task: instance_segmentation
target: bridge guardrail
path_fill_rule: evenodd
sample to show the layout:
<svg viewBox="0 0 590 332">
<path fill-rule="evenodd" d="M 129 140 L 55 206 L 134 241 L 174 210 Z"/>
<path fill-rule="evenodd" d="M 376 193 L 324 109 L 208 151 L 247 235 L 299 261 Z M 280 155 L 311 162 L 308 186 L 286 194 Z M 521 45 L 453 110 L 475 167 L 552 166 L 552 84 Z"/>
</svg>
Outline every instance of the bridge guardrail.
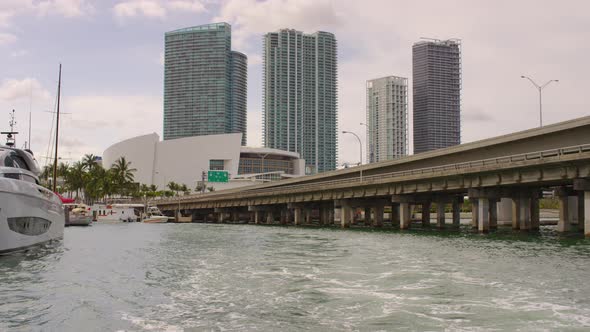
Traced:
<svg viewBox="0 0 590 332">
<path fill-rule="evenodd" d="M 264 192 L 270 194 L 288 189 L 289 190 L 295 190 L 301 188 L 311 189 L 324 187 L 329 185 L 350 184 L 356 183 L 368 184 L 372 183 L 376 180 L 406 176 L 430 174 L 452 170 L 459 171 L 463 169 L 472 168 L 476 166 L 497 165 L 514 162 L 548 158 L 578 153 L 590 152 L 590 144 L 583 144 L 583 145 L 552 149 L 499 157 L 437 166 L 417 169 L 393 172 L 368 176 L 364 176 L 360 182 L 360 177 L 356 177 L 338 180 L 323 181 L 310 184 L 302 184 L 285 187 L 265 188 L 245 190 L 245 192 L 250 193 Z M 176 200 L 187 200 L 187 197 L 175 199 Z M 222 195 L 222 193 L 218 193 L 208 197 Z"/>
</svg>

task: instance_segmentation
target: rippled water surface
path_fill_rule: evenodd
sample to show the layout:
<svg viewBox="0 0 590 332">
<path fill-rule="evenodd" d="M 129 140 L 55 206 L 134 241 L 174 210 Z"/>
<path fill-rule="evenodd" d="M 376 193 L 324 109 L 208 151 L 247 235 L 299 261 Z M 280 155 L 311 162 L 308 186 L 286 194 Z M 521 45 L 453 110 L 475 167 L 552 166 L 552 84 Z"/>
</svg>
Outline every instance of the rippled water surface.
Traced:
<svg viewBox="0 0 590 332">
<path fill-rule="evenodd" d="M 66 228 L 63 242 L 24 253 L 0 257 L 0 330 L 99 331 L 225 331 L 288 331 L 471 330 L 582 330 L 590 328 L 590 242 L 579 237 L 560 238 L 548 227 L 536 235 L 520 235 L 505 231 L 483 236 L 463 230 L 459 233 L 417 230 L 403 233 L 385 229 L 377 231 L 235 225 L 179 224 L 138 224 L 96 224 L 87 228 Z"/>
</svg>

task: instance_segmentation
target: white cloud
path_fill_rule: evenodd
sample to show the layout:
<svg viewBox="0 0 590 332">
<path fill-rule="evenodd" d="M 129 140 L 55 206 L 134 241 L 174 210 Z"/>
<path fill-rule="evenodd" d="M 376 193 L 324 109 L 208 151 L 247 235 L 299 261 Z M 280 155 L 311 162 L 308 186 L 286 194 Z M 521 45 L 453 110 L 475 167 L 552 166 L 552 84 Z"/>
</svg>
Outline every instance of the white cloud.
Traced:
<svg viewBox="0 0 590 332">
<path fill-rule="evenodd" d="M 222 7 L 218 16 L 212 20 L 216 22 L 223 21 L 231 23 L 233 27 L 232 36 L 232 41 L 236 49 L 247 48 L 247 40 L 251 37 L 258 38 L 265 33 L 283 28 L 294 28 L 307 32 L 315 31 L 321 28 L 333 28 L 342 24 L 344 20 L 335 9 L 336 2 L 329 0 L 270 0 L 266 1 L 248 0 L 228 0 Z"/>
<path fill-rule="evenodd" d="M 12 19 L 18 15 L 32 14 L 40 16 L 58 15 L 69 18 L 86 16 L 94 13 L 96 8 L 87 0 L 44 0 L 40 1 L 26 0 L 0 0 L 0 27 L 7 27 L 12 26 Z"/>
<path fill-rule="evenodd" d="M 8 33 L 1 33 L 0 31 L 0 46 L 1 46 L 13 43 L 17 41 L 17 37 L 15 35 Z"/>
<path fill-rule="evenodd" d="M 162 97 L 146 95 L 90 95 L 62 95 L 61 106 L 62 115 L 60 129 L 60 155 L 67 161 L 76 161 L 88 152 L 101 156 L 105 148 L 119 141 L 136 136 L 156 132 L 160 133 L 162 126 Z M 0 83 L 0 109 L 15 109 L 17 114 L 17 131 L 26 132 L 28 128 L 27 113 L 32 109 L 32 147 L 40 162 L 44 161 L 39 157 L 47 155 L 48 144 L 52 125 L 52 113 L 48 112 L 54 110 L 55 104 L 55 96 L 51 93 L 35 78 L 25 78 L 23 79 L 6 79 Z M 25 137 L 21 134 L 19 140 L 19 145 L 25 141 Z M 4 121 L 5 115 L 0 114 L 0 126 Z"/>
<path fill-rule="evenodd" d="M 26 99 L 28 100 L 31 96 L 35 99 L 45 102 L 49 100 L 51 95 L 41 84 L 36 78 L 26 78 L 21 80 L 15 79 L 5 79 L 0 85 L 0 101 L 11 102 Z"/>
<path fill-rule="evenodd" d="M 88 15 L 94 13 L 94 7 L 86 0 L 46 0 L 38 2 L 35 6 L 35 9 L 39 15 L 43 16 L 52 14 L 56 14 L 62 16 L 70 18 L 75 17 L 80 17 Z"/>
<path fill-rule="evenodd" d="M 145 95 L 124 95 L 120 96 L 98 95 L 82 95 L 64 98 L 63 111 L 71 114 L 64 117 L 62 129 L 65 136 L 83 138 L 84 143 L 77 147 L 73 146 L 68 148 L 73 157 L 78 158 L 87 153 L 102 155 L 104 149 L 113 144 L 125 139 L 154 132 L 160 133 L 162 128 L 162 97 Z"/>
<path fill-rule="evenodd" d="M 131 1 L 126 1 L 119 3 L 114 6 L 113 10 L 116 16 L 120 18 L 129 17 L 133 17 L 142 15 L 151 18 L 162 18 L 166 16 L 166 10 L 158 1 L 150 0 L 135 0 Z"/>
<path fill-rule="evenodd" d="M 119 19 L 143 16 L 150 18 L 157 18 L 161 19 L 166 17 L 170 11 L 197 13 L 205 12 L 206 10 L 201 1 L 193 0 L 176 0 L 172 1 L 160 0 L 128 0 L 117 3 L 113 8 L 113 12 Z"/>
<path fill-rule="evenodd" d="M 177 0 L 175 1 L 168 1 L 167 3 L 168 7 L 172 10 L 176 10 L 189 12 L 198 13 L 205 12 L 206 10 L 204 5 L 199 1 L 193 0 L 194 1 L 181 0 Z"/>
</svg>

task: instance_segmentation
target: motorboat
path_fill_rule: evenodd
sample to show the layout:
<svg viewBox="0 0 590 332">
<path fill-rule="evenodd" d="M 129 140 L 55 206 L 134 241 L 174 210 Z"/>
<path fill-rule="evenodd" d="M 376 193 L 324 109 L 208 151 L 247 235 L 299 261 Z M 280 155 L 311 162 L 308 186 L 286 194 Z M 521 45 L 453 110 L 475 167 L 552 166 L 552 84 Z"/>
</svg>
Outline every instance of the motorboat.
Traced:
<svg viewBox="0 0 590 332">
<path fill-rule="evenodd" d="M 89 214 L 89 208 L 85 204 L 68 203 L 64 204 L 67 213 L 66 218 L 66 226 L 89 226 L 92 222 L 92 218 Z"/>
<path fill-rule="evenodd" d="M 0 253 L 4 253 L 21 250 L 26 248 L 62 238 L 64 233 L 65 213 L 61 200 L 55 193 L 39 185 L 39 179 L 40 169 L 31 151 L 22 150 L 14 147 L 14 141 L 11 141 L 14 131 L 8 133 L 8 140 L 6 146 L 0 145 Z"/>
<path fill-rule="evenodd" d="M 173 217 L 169 217 L 162 214 L 160 210 L 155 206 L 151 206 L 146 209 L 146 214 L 143 220 L 144 223 L 167 223 L 170 219 L 174 219 Z"/>
</svg>

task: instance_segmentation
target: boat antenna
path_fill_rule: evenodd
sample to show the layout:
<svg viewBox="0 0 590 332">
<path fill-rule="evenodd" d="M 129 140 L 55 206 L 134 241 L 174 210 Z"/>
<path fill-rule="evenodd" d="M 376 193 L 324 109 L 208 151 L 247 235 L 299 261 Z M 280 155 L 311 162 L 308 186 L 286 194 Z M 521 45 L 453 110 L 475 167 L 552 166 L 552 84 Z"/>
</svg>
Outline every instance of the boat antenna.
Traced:
<svg viewBox="0 0 590 332">
<path fill-rule="evenodd" d="M 14 132 L 14 127 L 17 123 L 15 119 L 15 111 L 14 108 L 10 114 L 10 122 L 9 120 L 10 131 L 8 132 L 1 132 L 1 134 L 6 135 L 7 135 L 7 139 L 6 146 L 11 147 L 15 145 L 15 139 L 14 135 L 18 134 L 18 132 Z"/>
<path fill-rule="evenodd" d="M 57 192 L 56 189 L 57 172 L 58 154 L 59 125 L 60 107 L 60 100 L 61 78 L 61 72 L 62 66 L 60 62 L 59 69 L 58 87 L 57 100 L 56 130 L 55 137 L 55 155 L 53 169 L 53 192 Z"/>
<path fill-rule="evenodd" d="M 28 143 L 27 147 L 30 151 L 31 149 L 31 131 L 32 115 L 30 110 L 29 115 L 29 120 L 28 137 Z"/>
</svg>

